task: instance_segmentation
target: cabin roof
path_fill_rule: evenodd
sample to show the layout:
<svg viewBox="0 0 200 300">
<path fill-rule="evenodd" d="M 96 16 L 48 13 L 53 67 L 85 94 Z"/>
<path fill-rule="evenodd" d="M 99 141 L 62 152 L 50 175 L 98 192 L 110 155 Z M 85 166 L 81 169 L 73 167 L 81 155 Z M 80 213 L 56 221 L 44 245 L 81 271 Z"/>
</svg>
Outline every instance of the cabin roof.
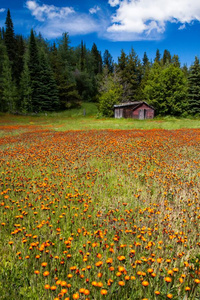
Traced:
<svg viewBox="0 0 200 300">
<path fill-rule="evenodd" d="M 144 101 L 137 101 L 133 102 L 127 102 L 116 105 L 114 105 L 114 108 L 120 108 L 127 107 L 131 106 L 133 109 L 133 110 L 137 108 L 141 105 L 144 104 L 151 108 L 151 109 L 155 110 L 154 108 Z"/>
</svg>

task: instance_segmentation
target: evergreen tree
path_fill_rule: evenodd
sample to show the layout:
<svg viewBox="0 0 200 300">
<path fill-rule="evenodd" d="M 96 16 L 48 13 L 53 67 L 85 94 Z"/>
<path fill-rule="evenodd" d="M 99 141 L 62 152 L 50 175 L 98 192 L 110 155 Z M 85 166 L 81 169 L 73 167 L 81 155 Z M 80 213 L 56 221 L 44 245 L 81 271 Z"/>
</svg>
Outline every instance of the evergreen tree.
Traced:
<svg viewBox="0 0 200 300">
<path fill-rule="evenodd" d="M 154 62 L 160 63 L 161 55 L 159 49 L 157 49 L 156 54 L 156 56 Z"/>
<path fill-rule="evenodd" d="M 127 76 L 127 82 L 129 82 L 131 91 L 131 95 L 130 100 L 137 100 L 139 90 L 142 77 L 142 66 L 140 61 L 136 53 L 133 48 L 132 48 L 130 53 L 128 57 L 128 62 L 126 70 Z"/>
<path fill-rule="evenodd" d="M 33 111 L 32 106 L 32 92 L 31 83 L 31 79 L 28 66 L 27 59 L 25 59 L 24 63 L 24 67 L 21 75 L 20 86 L 20 110 L 21 112 L 26 114 L 27 113 Z"/>
<path fill-rule="evenodd" d="M 109 73 L 113 73 L 114 69 L 114 64 L 113 59 L 111 55 L 107 49 L 106 49 L 103 56 L 103 66 L 106 67 L 107 67 L 107 68 L 109 72 Z"/>
<path fill-rule="evenodd" d="M 93 63 L 93 70 L 95 75 L 97 75 L 97 74 L 102 72 L 102 59 L 101 54 L 97 48 L 96 44 L 94 42 L 91 50 L 92 59 Z"/>
<path fill-rule="evenodd" d="M 72 63 L 74 56 L 71 49 L 69 45 L 69 35 L 64 33 L 62 39 L 59 44 L 58 51 L 54 44 L 53 54 L 53 63 L 54 77 L 56 78 L 56 82 L 58 87 L 60 103 L 60 108 L 65 109 L 80 106 L 80 96 L 78 92 Z M 80 51 L 78 56 L 77 54 L 77 60 L 81 59 L 80 58 Z"/>
<path fill-rule="evenodd" d="M 39 76 L 40 82 L 40 109 L 43 111 L 50 111 L 57 110 L 59 107 L 59 103 L 58 92 L 55 80 L 53 74 L 53 73 L 48 63 L 46 54 L 45 53 L 43 49 L 42 49 L 40 57 L 40 78 Z"/>
<path fill-rule="evenodd" d="M 17 92 L 16 87 L 12 79 L 12 72 L 9 59 L 7 55 L 4 56 L 4 57 L 2 73 L 2 95 L 3 111 L 7 111 L 12 113 L 15 112 L 17 99 Z"/>
<path fill-rule="evenodd" d="M 149 72 L 147 81 L 144 87 L 143 94 L 145 98 L 143 99 L 145 100 L 151 105 L 155 108 L 157 114 L 159 114 L 161 109 L 164 104 L 160 102 L 160 94 L 161 92 L 160 79 L 162 68 L 160 64 L 160 63 L 155 60 Z"/>
<path fill-rule="evenodd" d="M 15 38 L 14 29 L 13 23 L 11 17 L 10 11 L 8 8 L 6 20 L 5 22 L 6 28 L 4 36 L 4 39 L 7 51 L 8 56 L 11 63 L 12 73 L 12 77 L 16 79 L 17 77 L 17 73 L 16 75 L 17 70 L 16 61 L 16 42 Z"/>
<path fill-rule="evenodd" d="M 25 44 L 22 36 L 20 35 L 18 36 L 16 36 L 16 66 L 17 66 L 15 74 L 16 74 L 16 84 L 18 88 L 20 84 L 20 79 L 23 71 L 24 65 L 24 60 L 25 48 Z"/>
<path fill-rule="evenodd" d="M 76 69 L 74 73 L 75 78 L 76 82 L 77 89 L 82 100 L 85 101 L 92 101 L 94 96 L 96 86 L 94 82 L 94 77 L 90 77 L 92 76 L 85 70 L 84 72 L 79 71 L 81 70 Z"/>
<path fill-rule="evenodd" d="M 67 109 L 72 108 L 79 107 L 81 102 L 81 98 L 78 92 L 77 87 L 75 82 L 71 81 L 65 80 L 65 77 L 62 77 L 62 79 L 58 88 L 59 90 L 60 108 L 63 109 Z M 66 77 L 68 77 L 67 75 Z"/>
<path fill-rule="evenodd" d="M 142 67 L 139 59 L 133 48 L 132 47 L 130 54 L 127 56 L 122 49 L 121 54 L 121 55 L 119 59 L 118 60 L 118 67 L 117 65 L 118 74 L 121 80 L 121 83 L 123 87 L 123 102 L 132 101 L 136 100 L 138 98 L 139 88 L 142 76 Z"/>
<path fill-rule="evenodd" d="M 174 55 L 172 58 L 171 63 L 175 66 L 179 68 L 180 68 L 180 63 L 179 56 L 178 55 Z"/>
<path fill-rule="evenodd" d="M 121 54 L 119 58 L 118 59 L 118 70 L 121 72 L 125 72 L 126 66 L 127 68 L 128 61 L 128 57 L 122 48 L 121 53 Z"/>
<path fill-rule="evenodd" d="M 31 96 L 32 101 L 32 105 L 31 105 L 34 112 L 38 112 L 41 111 L 42 106 L 41 101 L 41 95 L 42 89 L 40 77 L 41 71 L 40 61 L 39 56 L 39 52 L 35 37 L 33 30 L 31 30 L 31 32 L 29 42 L 29 48 L 28 65 L 31 82 L 32 95 Z"/>
<path fill-rule="evenodd" d="M 188 64 L 184 64 L 182 68 L 183 73 L 184 73 L 186 78 L 188 78 L 189 74 L 189 71 L 187 65 Z"/>
<path fill-rule="evenodd" d="M 59 60 L 58 52 L 55 41 L 50 49 L 50 53 L 49 53 L 51 69 L 52 69 L 55 80 L 57 85 L 59 85 L 59 78 L 62 71 L 62 67 L 61 60 Z"/>
<path fill-rule="evenodd" d="M 192 66 L 190 67 L 188 79 L 188 91 L 189 111 L 187 111 L 191 114 L 200 114 L 200 65 L 199 60 L 196 56 L 195 59 L 195 60 Z"/>
<path fill-rule="evenodd" d="M 167 64 L 170 64 L 172 62 L 171 55 L 169 51 L 165 49 L 163 55 L 162 62 L 163 66 Z"/>
<path fill-rule="evenodd" d="M 7 56 L 6 48 L 2 40 L 0 38 L 0 110 L 1 112 L 6 111 L 6 106 L 7 106 L 3 99 L 3 76 L 4 78 L 3 70 L 3 66 L 5 58 L 6 54 Z"/>
<path fill-rule="evenodd" d="M 81 41 L 81 46 L 80 61 L 80 69 L 82 73 L 85 69 L 86 67 L 86 47 L 83 43 L 83 41 Z"/>
<path fill-rule="evenodd" d="M 143 59 L 142 60 L 143 64 L 142 62 L 143 68 L 144 69 L 149 66 L 150 63 L 146 52 L 144 52 Z"/>
<path fill-rule="evenodd" d="M 64 73 L 66 69 L 71 71 L 71 49 L 70 45 L 69 36 L 67 32 L 63 33 L 62 38 L 59 42 L 59 44 L 57 54 L 59 58 L 60 62 L 60 64 L 62 65 L 62 69 Z"/>
<path fill-rule="evenodd" d="M 147 56 L 146 52 L 145 52 L 142 60 L 143 64 L 142 62 L 142 77 L 138 91 L 138 100 L 143 100 L 145 99 L 144 90 L 146 84 L 149 76 L 150 68 L 151 70 L 151 65 Z"/>
<path fill-rule="evenodd" d="M 132 95 L 130 82 L 127 79 L 127 71 L 128 61 L 128 57 L 122 48 L 120 57 L 118 59 L 117 72 L 120 79 L 120 82 L 123 87 L 123 91 L 122 102 L 126 102 L 130 100 L 131 96 Z"/>
</svg>

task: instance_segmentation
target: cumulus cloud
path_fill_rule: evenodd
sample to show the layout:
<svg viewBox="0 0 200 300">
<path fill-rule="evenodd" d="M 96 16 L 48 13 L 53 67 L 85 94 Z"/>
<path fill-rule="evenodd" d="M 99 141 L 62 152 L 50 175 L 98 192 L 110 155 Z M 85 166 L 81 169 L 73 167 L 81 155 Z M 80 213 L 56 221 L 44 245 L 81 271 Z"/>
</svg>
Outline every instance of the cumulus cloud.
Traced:
<svg viewBox="0 0 200 300">
<path fill-rule="evenodd" d="M 90 14 L 96 14 L 97 12 L 101 10 L 99 6 L 95 6 L 95 7 L 89 9 Z"/>
<path fill-rule="evenodd" d="M 47 38 L 56 38 L 62 36 L 63 32 L 68 32 L 71 36 L 75 35 L 82 34 L 82 35 L 98 31 L 98 25 L 95 23 L 96 22 L 87 16 L 80 16 L 76 15 L 72 17 L 69 17 L 71 18 L 65 20 L 65 22 L 61 22 L 60 20 L 54 20 L 50 22 L 47 22 L 43 24 L 37 26 L 36 31 L 40 32 L 41 34 Z"/>
<path fill-rule="evenodd" d="M 112 15 L 111 21 L 111 25 L 107 28 L 108 36 L 110 35 L 112 39 L 122 40 L 124 35 L 124 40 L 137 39 L 153 39 L 157 38 L 165 31 L 167 22 L 181 23 L 180 29 L 184 29 L 184 24 L 189 23 L 195 20 L 200 21 L 200 2 L 195 0 L 167 0 L 169 1 L 163 0 L 109 0 L 108 2 L 112 7 L 116 7 L 116 11 L 114 15 Z"/>
<path fill-rule="evenodd" d="M 71 7 L 57 7 L 53 5 L 48 5 L 42 4 L 44 5 L 40 5 L 35 1 L 30 0 L 26 2 L 26 6 L 31 12 L 34 17 L 39 21 L 44 21 L 47 19 L 64 18 L 68 16 L 69 14 L 73 14 L 75 12 L 73 8 Z"/>
<path fill-rule="evenodd" d="M 86 34 L 94 32 L 98 32 L 100 26 L 96 20 L 92 18 L 89 14 L 79 13 L 76 12 L 73 7 L 59 7 L 52 5 L 42 4 L 35 0 L 26 0 L 26 6 L 31 12 L 31 13 L 39 23 L 35 29 L 41 33 L 41 34 L 47 38 L 56 38 L 62 36 L 63 32 L 67 32 L 71 35 Z M 100 8 L 97 6 L 93 8 L 91 14 L 97 12 Z"/>
<path fill-rule="evenodd" d="M 1 13 L 5 12 L 5 8 L 1 8 L 0 10 L 0 14 Z"/>
</svg>

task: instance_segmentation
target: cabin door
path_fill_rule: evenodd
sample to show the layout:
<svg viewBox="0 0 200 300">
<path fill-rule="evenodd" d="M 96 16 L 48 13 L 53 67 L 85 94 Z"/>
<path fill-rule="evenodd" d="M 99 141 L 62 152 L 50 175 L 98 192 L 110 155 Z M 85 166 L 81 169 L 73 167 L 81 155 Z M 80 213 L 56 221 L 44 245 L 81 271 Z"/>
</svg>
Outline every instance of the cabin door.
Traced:
<svg viewBox="0 0 200 300">
<path fill-rule="evenodd" d="M 142 120 L 144 119 L 144 109 L 140 109 L 139 112 L 139 119 Z"/>
<path fill-rule="evenodd" d="M 146 109 L 140 109 L 139 114 L 139 119 L 142 120 L 146 119 Z"/>
</svg>

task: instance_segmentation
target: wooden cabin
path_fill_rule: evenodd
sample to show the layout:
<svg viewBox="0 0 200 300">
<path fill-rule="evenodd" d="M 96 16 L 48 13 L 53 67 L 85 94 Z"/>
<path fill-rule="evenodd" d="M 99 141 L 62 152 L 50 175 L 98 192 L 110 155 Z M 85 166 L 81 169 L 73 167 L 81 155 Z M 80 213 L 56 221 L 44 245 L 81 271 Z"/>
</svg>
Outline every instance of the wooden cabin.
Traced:
<svg viewBox="0 0 200 300">
<path fill-rule="evenodd" d="M 143 120 L 144 119 L 153 119 L 154 117 L 155 109 L 144 101 L 140 101 L 136 102 L 131 102 L 123 103 L 118 105 L 114 105 L 114 117 L 117 118 L 130 118 Z"/>
</svg>

